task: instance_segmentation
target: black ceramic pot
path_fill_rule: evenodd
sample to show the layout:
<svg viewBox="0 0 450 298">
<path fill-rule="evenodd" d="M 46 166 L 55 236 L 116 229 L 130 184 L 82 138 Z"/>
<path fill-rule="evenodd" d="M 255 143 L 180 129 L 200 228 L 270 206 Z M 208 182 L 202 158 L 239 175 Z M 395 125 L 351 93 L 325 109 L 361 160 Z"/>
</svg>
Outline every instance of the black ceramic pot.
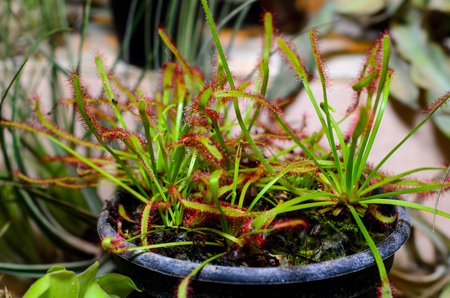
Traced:
<svg viewBox="0 0 450 298">
<path fill-rule="evenodd" d="M 379 284 L 379 273 L 370 249 L 347 257 L 325 262 L 293 267 L 269 268 L 229 267 L 223 266 L 207 265 L 191 279 L 191 288 L 190 297 L 243 297 L 247 298 L 254 297 L 262 298 L 289 297 L 322 298 L 339 297 L 345 298 L 352 297 L 373 297 L 375 289 Z M 116 264 L 119 272 L 130 277 L 143 292 L 139 294 L 135 292 L 133 297 L 173 297 L 177 287 L 181 280 L 197 267 L 197 263 L 169 258 L 141 250 L 127 252 L 115 255 Z M 410 234 L 411 225 L 409 215 L 404 207 L 397 207 L 398 213 L 398 218 L 395 230 L 387 238 L 377 245 L 379 251 L 384 261 L 387 272 L 391 269 L 394 258 L 394 254 L 407 240 Z M 98 226 L 98 232 L 101 239 L 110 236 L 114 237 L 117 233 L 108 221 L 108 211 L 105 207 L 99 215 Z M 110 202 L 114 205 L 118 203 L 119 199 L 115 198 Z M 130 243 L 124 244 L 130 247 L 135 246 Z"/>
</svg>

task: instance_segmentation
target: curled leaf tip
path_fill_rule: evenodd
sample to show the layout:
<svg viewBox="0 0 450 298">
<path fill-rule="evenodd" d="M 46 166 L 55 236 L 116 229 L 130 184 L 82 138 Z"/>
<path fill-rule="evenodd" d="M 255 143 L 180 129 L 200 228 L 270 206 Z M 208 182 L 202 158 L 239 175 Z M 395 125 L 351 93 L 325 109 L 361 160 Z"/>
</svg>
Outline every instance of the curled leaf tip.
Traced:
<svg viewBox="0 0 450 298">
<path fill-rule="evenodd" d="M 305 81 L 311 81 L 312 77 L 306 70 L 304 62 L 300 58 L 296 52 L 293 44 L 285 41 L 283 38 L 278 36 L 276 39 L 277 44 L 283 55 L 285 60 L 290 67 L 298 74 L 300 80 Z"/>
<path fill-rule="evenodd" d="M 310 32 L 310 40 L 314 57 L 321 82 L 323 86 L 328 89 L 331 89 L 331 84 L 329 78 L 329 71 L 327 66 L 325 62 L 325 58 L 323 54 L 322 53 L 322 49 L 320 41 L 319 43 L 320 36 L 320 32 L 316 29 L 318 28 L 313 28 Z"/>
<path fill-rule="evenodd" d="M 420 112 L 425 113 L 429 113 L 434 112 L 439 108 L 443 106 L 441 105 L 447 104 L 447 101 L 450 97 L 450 90 L 446 92 L 446 93 L 433 103 L 427 106 L 428 107 Z"/>
<path fill-rule="evenodd" d="M 110 250 L 114 248 L 114 246 L 112 244 L 114 238 L 112 237 L 105 237 L 102 241 L 102 247 L 106 250 Z"/>
</svg>

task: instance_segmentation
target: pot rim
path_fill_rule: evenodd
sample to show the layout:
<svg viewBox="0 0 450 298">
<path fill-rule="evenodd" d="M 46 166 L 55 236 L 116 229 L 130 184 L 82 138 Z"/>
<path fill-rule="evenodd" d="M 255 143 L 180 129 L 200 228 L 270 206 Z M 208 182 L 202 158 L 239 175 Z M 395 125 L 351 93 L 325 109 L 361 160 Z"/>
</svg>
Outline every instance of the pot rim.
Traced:
<svg viewBox="0 0 450 298">
<path fill-rule="evenodd" d="M 371 266 L 376 266 L 374 258 L 369 248 L 361 252 L 345 257 L 319 263 L 288 267 L 234 267 L 206 264 L 201 271 L 194 275 L 193 279 L 206 282 L 237 284 L 269 284 L 296 283 L 316 281 L 349 274 L 359 271 Z M 118 256 L 137 265 L 162 274 L 180 278 L 183 278 L 192 272 L 199 264 L 193 262 L 175 259 L 142 250 L 135 250 L 116 254 Z M 393 256 L 396 251 L 400 249 L 409 237 L 411 230 L 411 219 L 405 207 L 395 206 L 398 212 L 397 226 L 392 233 L 381 242 L 376 245 L 383 260 Z M 109 213 L 105 205 L 99 215 L 97 227 L 98 233 L 102 241 L 106 237 L 117 237 L 117 232 L 107 221 Z M 110 201 L 113 205 L 117 204 L 119 196 L 115 195 Z M 124 247 L 137 247 L 133 243 L 125 242 Z"/>
</svg>

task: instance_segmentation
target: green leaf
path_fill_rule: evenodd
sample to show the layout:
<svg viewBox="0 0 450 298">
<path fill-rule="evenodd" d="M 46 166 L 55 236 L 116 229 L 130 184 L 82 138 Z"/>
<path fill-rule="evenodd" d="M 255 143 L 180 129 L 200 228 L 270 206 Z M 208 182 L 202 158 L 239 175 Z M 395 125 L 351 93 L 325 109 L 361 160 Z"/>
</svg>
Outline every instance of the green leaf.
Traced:
<svg viewBox="0 0 450 298">
<path fill-rule="evenodd" d="M 436 215 L 441 194 L 443 190 L 443 188 L 440 188 L 437 195 L 435 205 L 435 210 L 433 216 L 433 233 L 434 231 Z M 448 166 L 446 170 L 445 175 L 443 179 L 443 181 L 446 181 L 448 176 L 450 172 L 450 166 Z"/>
<path fill-rule="evenodd" d="M 353 205 L 348 204 L 347 206 L 356 222 L 365 239 L 367 244 L 368 244 L 376 262 L 380 276 L 381 280 L 381 288 L 382 294 L 381 292 L 383 298 L 392 298 L 392 293 L 389 285 L 389 280 L 387 276 L 387 272 L 380 254 L 374 242 L 370 236 L 368 232 Z"/>
<path fill-rule="evenodd" d="M 347 193 L 350 193 L 352 188 L 352 177 L 354 174 L 354 166 L 359 167 L 358 163 L 354 164 L 355 160 L 354 155 L 356 148 L 357 140 L 362 133 L 363 133 L 367 126 L 369 119 L 368 113 L 366 107 L 361 107 L 359 117 L 356 125 L 352 134 L 352 140 L 351 145 L 349 151 L 348 159 L 345 170 L 346 180 L 345 179 L 346 185 L 346 189 Z"/>
<path fill-rule="evenodd" d="M 117 117 L 121 123 L 124 129 L 128 129 L 122 117 L 118 108 L 117 107 L 117 102 L 115 98 L 115 96 L 111 87 L 108 75 L 103 64 L 102 60 L 100 56 L 96 56 L 95 61 L 98 73 L 102 81 L 106 94 L 111 105 Z"/>
<path fill-rule="evenodd" d="M 195 228 L 191 229 L 185 228 L 190 232 L 203 231 L 207 231 L 213 233 L 214 233 L 223 237 L 226 239 L 238 244 L 239 245 L 243 246 L 245 243 L 244 241 L 239 239 L 228 233 L 223 232 L 218 230 L 206 227 L 198 227 L 200 228 Z"/>
<path fill-rule="evenodd" d="M 268 12 L 267 11 L 264 15 L 264 43 L 262 59 L 268 61 L 270 57 L 271 45 L 272 45 L 273 25 L 272 14 Z"/>
<path fill-rule="evenodd" d="M 137 221 L 135 221 L 129 217 L 125 210 L 125 206 L 124 208 L 123 204 L 119 204 L 119 206 L 118 210 L 121 217 L 126 220 L 126 221 L 135 223 Z"/>
<path fill-rule="evenodd" d="M 79 79 L 77 75 L 73 75 L 73 85 L 75 93 L 76 100 L 79 111 L 84 121 L 88 126 L 90 131 L 92 132 L 99 142 L 117 161 L 120 165 L 126 172 L 128 176 L 132 180 L 134 185 L 139 189 L 144 196 L 141 195 L 114 177 L 110 175 L 94 164 L 89 162 L 74 151 L 69 148 L 65 146 L 55 139 L 50 138 L 55 142 L 59 143 L 63 147 L 70 153 L 83 161 L 90 166 L 109 178 L 113 181 L 129 191 L 139 199 L 145 203 L 150 199 L 146 191 L 144 191 L 142 187 L 136 180 L 134 176 L 129 170 L 120 157 L 111 149 L 107 145 L 102 139 L 97 130 L 95 126 L 91 120 L 86 110 L 82 91 L 81 86 Z"/>
<path fill-rule="evenodd" d="M 265 185 L 265 186 L 258 194 L 253 200 L 249 207 L 248 206 L 248 211 L 251 211 L 252 209 L 261 197 L 281 178 L 285 176 L 291 171 L 297 174 L 304 175 L 314 173 L 317 169 L 312 161 L 306 160 L 300 160 L 302 161 L 293 162 L 282 168 L 280 170 L 275 177 L 272 178 L 270 182 Z"/>
<path fill-rule="evenodd" d="M 366 188 L 361 188 L 358 192 L 359 196 L 363 196 L 373 190 L 382 187 L 387 184 L 391 183 L 392 184 L 403 186 L 424 186 L 438 184 L 438 182 L 434 183 L 430 183 L 407 179 L 404 180 L 399 178 L 404 177 L 413 173 L 430 170 L 441 170 L 444 168 L 425 167 L 427 168 L 419 168 L 404 172 L 399 174 L 392 177 L 381 174 L 378 174 L 373 177 L 380 181 Z"/>
<path fill-rule="evenodd" d="M 184 137 L 179 141 L 178 146 L 182 144 L 183 144 L 183 142 L 193 141 L 198 143 L 200 144 L 197 144 L 201 146 L 201 150 L 205 150 L 205 152 L 209 155 L 210 155 L 218 161 L 219 161 L 223 160 L 224 156 L 222 154 L 207 136 L 197 135 L 189 135 Z"/>
<path fill-rule="evenodd" d="M 176 64 L 171 62 L 169 62 L 166 67 L 164 75 L 163 82 L 164 89 L 168 89 L 171 87 L 173 78 L 174 71 Z M 164 104 L 166 104 L 167 105 L 169 103 L 164 102 Z"/>
<path fill-rule="evenodd" d="M 207 112 L 206 110 L 206 106 L 212 94 L 212 88 L 207 88 L 202 94 L 198 103 L 198 107 L 205 112 Z M 214 130 L 224 153 L 226 156 L 227 152 L 226 146 L 224 141 L 216 119 L 212 118 L 211 118 L 214 128 Z M 213 150 L 220 154 L 220 153 L 213 145 L 214 149 Z M 215 156 L 216 160 L 219 157 Z M 207 145 L 204 142 L 205 146 Z M 221 160 L 222 158 L 218 159 Z"/>
<path fill-rule="evenodd" d="M 231 205 L 234 205 L 236 196 L 236 191 L 238 180 L 239 170 L 240 162 L 242 154 L 243 140 L 240 140 L 240 141 L 236 154 L 235 164 L 234 173 L 234 177 L 232 187 L 232 196 Z"/>
<path fill-rule="evenodd" d="M 155 154 L 153 151 L 153 145 L 151 140 L 152 138 L 150 132 L 150 122 L 145 111 L 146 109 L 146 104 L 144 100 L 140 100 L 142 101 L 139 101 L 139 116 L 141 116 L 142 123 L 144 127 L 145 135 L 146 139 L 148 140 L 147 142 L 147 146 L 151 161 L 152 161 L 152 166 L 153 172 L 156 172 Z"/>
<path fill-rule="evenodd" d="M 338 202 L 327 199 L 327 197 L 333 197 L 342 200 L 340 197 L 334 194 L 326 192 L 314 192 L 294 198 L 284 202 L 276 207 L 269 210 L 263 212 L 259 212 L 256 217 L 253 221 L 251 225 L 254 230 L 259 230 L 269 218 L 277 214 L 278 214 L 295 210 L 299 210 L 319 206 L 334 205 Z M 316 200 L 320 200 L 320 202 L 308 203 L 304 203 L 310 200 L 314 201 Z M 324 197 L 326 199 L 323 201 Z"/>
<path fill-rule="evenodd" d="M 356 125 L 354 130 L 352 134 L 352 142 L 355 142 L 355 144 L 358 137 L 359 137 L 367 126 L 368 122 L 369 119 L 367 110 L 365 107 L 361 107 L 360 110 L 360 114 Z"/>
<path fill-rule="evenodd" d="M 303 82 L 307 82 L 308 80 L 308 75 L 305 68 L 297 55 L 286 43 L 281 37 L 277 37 L 276 40 L 281 50 L 283 51 L 287 58 L 290 62 L 299 76 L 299 77 Z"/>
<path fill-rule="evenodd" d="M 0 102 L 0 115 L 1 117 L 2 106 L 5 99 L 11 87 L 20 74 L 23 68 L 27 62 L 29 57 L 27 57 L 24 61 L 19 69 L 16 73 L 15 75 L 6 89 L 4 93 Z"/>
<path fill-rule="evenodd" d="M 211 155 L 218 160 L 222 160 L 223 159 L 223 155 L 221 153 L 211 142 L 208 138 L 199 136 L 200 137 L 196 137 L 197 142 L 198 141 L 205 146 Z"/>
<path fill-rule="evenodd" d="M 352 86 L 352 89 L 355 91 L 360 91 L 371 83 L 375 77 L 376 73 L 377 72 L 373 71 L 366 76 L 362 78 L 356 83 Z"/>
<path fill-rule="evenodd" d="M 65 267 L 57 265 L 58 266 L 52 266 L 47 272 L 48 274 L 51 273 L 58 271 L 65 271 L 66 269 Z"/>
<path fill-rule="evenodd" d="M 109 298 L 113 297 L 109 295 L 102 290 L 98 283 L 99 282 L 95 282 L 91 283 L 85 293 L 84 297 L 80 297 L 83 298 Z"/>
<path fill-rule="evenodd" d="M 369 198 L 366 200 L 359 200 L 362 202 L 366 204 L 382 204 L 391 205 L 402 206 L 416 209 L 421 210 L 435 214 L 435 211 L 437 215 L 445 217 L 450 219 L 450 213 L 447 213 L 430 207 L 415 203 L 398 200 L 379 198 L 373 199 Z"/>
<path fill-rule="evenodd" d="M 207 88 L 209 89 L 204 90 L 198 102 L 198 106 L 201 110 L 205 112 L 205 109 L 208 102 L 212 94 L 212 88 Z"/>
<path fill-rule="evenodd" d="M 396 42 L 396 48 L 401 56 L 405 59 L 410 62 L 410 75 L 413 82 L 417 85 L 429 91 L 429 95 L 427 99 L 428 104 L 433 102 L 448 90 L 450 89 L 450 72 L 449 63 L 445 56 L 443 49 L 431 42 L 427 32 L 422 25 L 422 13 L 418 10 L 409 8 L 406 12 L 402 22 L 393 22 L 391 32 Z"/>
<path fill-rule="evenodd" d="M 100 287 L 103 291 L 109 295 L 114 295 L 122 298 L 126 298 L 133 290 L 138 290 L 136 291 L 141 292 L 141 290 L 137 288 L 134 282 L 128 277 L 120 274 L 110 273 L 111 274 L 106 274 L 98 277 L 95 281 Z"/>
<path fill-rule="evenodd" d="M 218 208 L 214 205 L 209 205 L 195 202 L 191 202 L 183 199 L 182 203 L 184 207 L 193 209 L 201 211 L 214 213 L 218 215 L 222 215 Z M 243 210 L 236 209 L 231 207 L 221 206 L 221 208 L 226 217 L 245 217 L 254 216 L 255 213 L 248 213 Z"/>
<path fill-rule="evenodd" d="M 268 109 L 273 112 L 278 114 L 282 114 L 280 108 L 274 105 L 266 99 L 262 97 L 260 97 L 244 92 L 233 90 L 218 90 L 213 93 L 214 97 L 220 98 L 227 97 L 240 97 L 247 98 L 254 101 Z"/>
<path fill-rule="evenodd" d="M 222 225 L 222 230 L 225 232 L 231 232 L 228 225 L 225 215 L 220 205 L 218 197 L 219 183 L 220 178 L 222 174 L 222 170 L 217 170 L 213 172 L 211 176 L 210 181 L 211 190 L 214 202 L 222 217 L 221 223 Z"/>
<path fill-rule="evenodd" d="M 43 295 L 48 295 L 47 291 L 48 293 L 50 286 L 50 278 L 47 274 L 34 283 L 27 291 L 23 297 L 24 298 L 46 297 Z"/>
<path fill-rule="evenodd" d="M 383 159 L 373 170 L 371 174 L 366 178 L 366 180 L 360 188 L 360 190 L 364 189 L 364 187 L 368 184 L 370 180 L 392 154 L 402 145 L 424 124 L 430 119 L 439 108 L 441 108 L 444 103 L 450 98 L 450 94 L 444 94 L 444 95 L 428 114 L 426 118 L 421 121 L 415 128 L 392 149 Z M 361 163 L 364 164 L 365 162 Z M 388 92 L 385 93 L 388 94 Z"/>
<path fill-rule="evenodd" d="M 129 293 L 134 290 L 140 291 L 131 279 L 125 276 L 118 274 L 109 274 L 103 275 L 95 279 L 100 264 L 96 262 L 78 276 L 72 271 L 67 271 L 63 266 L 54 266 L 48 270 L 47 274 L 34 283 L 26 293 L 24 298 L 49 298 L 62 297 L 66 298 L 87 297 L 97 298 L 102 297 L 118 297 L 123 298 L 127 297 Z"/>
<path fill-rule="evenodd" d="M 47 274 L 34 283 L 28 290 L 22 298 L 52 298 L 57 297 L 72 298 L 77 298 L 79 291 L 79 283 L 77 278 L 74 272 L 65 270 L 65 268 L 60 266 L 55 266 L 50 268 Z"/>
<path fill-rule="evenodd" d="M 167 34 L 164 29 L 160 28 L 158 32 L 162 40 L 175 56 L 181 65 L 184 73 L 187 75 L 190 81 L 192 88 L 194 88 L 195 93 L 197 93 L 197 91 L 195 87 L 192 75 L 189 64 L 185 60 L 172 42 L 170 38 Z"/>
<path fill-rule="evenodd" d="M 207 264 L 215 259 L 219 258 L 219 257 L 224 255 L 226 253 L 221 253 L 206 260 L 199 265 L 187 276 L 183 279 L 178 288 L 178 293 L 177 298 L 187 298 L 188 284 L 189 281 L 191 277 L 199 271 Z"/>
<path fill-rule="evenodd" d="M 94 264 L 89 267 L 83 272 L 77 276 L 79 284 L 79 296 L 80 298 L 84 297 L 85 294 L 89 287 L 94 281 L 99 268 L 99 263 L 96 261 Z"/>
</svg>

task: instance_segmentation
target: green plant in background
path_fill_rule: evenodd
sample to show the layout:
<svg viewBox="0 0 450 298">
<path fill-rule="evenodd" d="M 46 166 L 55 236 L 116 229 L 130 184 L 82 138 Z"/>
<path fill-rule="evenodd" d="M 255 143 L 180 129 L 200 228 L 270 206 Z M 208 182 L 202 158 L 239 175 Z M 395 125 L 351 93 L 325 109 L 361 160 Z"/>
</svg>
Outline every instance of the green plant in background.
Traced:
<svg viewBox="0 0 450 298">
<path fill-rule="evenodd" d="M 170 254 L 183 247 L 196 245 L 198 237 L 208 249 L 197 270 L 209 262 L 230 263 L 232 252 L 240 252 L 245 261 L 257 266 L 278 265 L 261 257 L 261 252 L 270 249 L 270 237 L 287 229 L 306 229 L 305 210 L 311 209 L 332 223 L 347 218 L 366 242 L 372 251 L 380 272 L 382 297 L 392 297 L 384 265 L 372 239 L 376 235 L 366 227 L 369 215 L 385 225 L 395 222 L 395 215 L 388 215 L 379 209 L 379 205 L 398 205 L 434 212 L 433 208 L 392 198 L 396 195 L 431 192 L 450 185 L 448 181 L 423 182 L 409 178 L 410 174 L 426 170 L 444 170 L 440 168 L 422 168 L 391 176 L 379 171 L 384 162 L 443 105 L 450 95 L 446 94 L 428 109 L 428 115 L 375 167 L 367 166 L 368 157 L 378 131 L 388 99 L 392 71 L 388 66 L 391 44 L 389 35 L 383 34 L 369 53 L 357 83 L 353 87 L 359 98 L 346 117 L 355 117 L 354 126 L 350 135 L 343 134 L 339 125 L 343 119 L 335 120 L 327 98 L 327 81 L 324 62 L 317 45 L 317 31 L 313 30 L 309 36 L 315 63 L 323 89 L 323 100 L 317 101 L 309 86 L 310 76 L 291 45 L 281 37 L 274 36 L 271 13 L 264 14 L 264 45 L 258 78 L 254 84 L 234 78 L 230 71 L 207 5 L 202 1 L 219 55 L 217 69 L 209 83 L 205 83 L 202 75 L 183 58 L 163 29 L 159 30 L 160 37 L 176 58 L 177 63 L 168 62 L 163 69 L 162 86 L 153 99 L 146 97 L 140 89 L 130 90 L 104 66 L 99 55 L 94 59 L 106 94 L 100 98 L 90 97 L 78 71 L 70 74 L 73 96 L 64 103 L 76 105 L 83 122 L 97 140 L 91 141 L 76 136 L 59 128 L 40 108 L 40 98 L 35 99 L 35 112 L 40 125 L 2 119 L 0 125 L 43 135 L 69 153 L 53 159 L 77 165 L 85 170 L 82 175 L 53 178 L 32 178 L 24 173 L 16 173 L 21 179 L 39 185 L 55 184 L 73 188 L 94 185 L 100 180 L 107 180 L 129 192 L 142 203 L 142 212 L 135 213 L 119 205 L 118 229 L 120 238 L 103 238 L 103 248 L 118 253 L 127 250 L 120 245 L 125 241 L 132 241 L 144 249 Z M 301 80 L 323 128 L 310 136 L 293 128 L 283 120 L 283 101 L 270 102 L 266 97 L 269 74 L 268 60 L 274 43 Z M 264 124 L 259 114 L 263 109 L 276 124 L 275 128 Z M 137 130 L 133 130 L 122 113 L 131 114 L 140 124 Z M 188 280 L 195 272 L 180 284 L 179 297 L 186 296 Z M 91 154 L 84 156 L 71 144 L 89 149 Z M 191 238 L 172 240 L 183 229 Z M 280 140 L 290 140 L 289 148 L 280 147 Z M 438 210 L 437 214 L 450 218 L 450 214 Z M 322 138 L 328 143 L 329 149 L 319 143 Z M 110 142 L 120 142 L 121 146 L 111 146 Z M 139 230 L 131 229 L 137 221 Z M 246 108 L 239 104 L 249 103 Z M 235 115 L 231 116 L 230 105 Z M 294 149 L 302 153 L 292 153 Z"/>
<path fill-rule="evenodd" d="M 212 69 L 209 59 L 209 54 L 212 50 L 212 36 L 207 34 L 201 6 L 198 1 L 160 0 L 155 1 L 145 0 L 134 0 L 125 5 L 119 1 L 113 1 L 112 5 L 115 16 L 116 28 L 122 40 L 117 56 L 111 66 L 112 72 L 121 58 L 127 62 L 131 61 L 135 64 L 143 66 L 141 74 L 136 84 L 137 87 L 142 81 L 147 70 L 161 68 L 163 61 L 169 60 L 169 54 L 161 50 L 161 42 L 157 30 L 158 26 L 163 26 L 170 36 L 176 36 L 176 42 L 179 51 L 186 61 L 199 67 L 204 72 L 209 73 Z M 212 12 L 219 22 L 218 29 L 224 28 L 232 21 L 234 21 L 231 38 L 227 46 L 228 50 L 232 47 L 237 32 L 241 27 L 252 5 L 256 4 L 257 0 L 228 0 L 222 1 L 212 0 L 210 3 Z M 122 9 L 128 9 L 128 15 L 124 19 Z M 121 28 L 122 23 L 126 19 L 126 28 Z"/>
<path fill-rule="evenodd" d="M 140 291 L 135 285 L 131 279 L 123 275 L 111 273 L 100 276 L 96 278 L 97 272 L 99 268 L 99 263 L 95 262 L 82 273 L 77 275 L 72 271 L 67 271 L 63 266 L 54 266 L 48 270 L 47 274 L 35 282 L 25 294 L 23 298 L 68 297 L 80 298 L 87 297 L 94 297 L 102 298 L 115 297 L 125 298 L 134 290 Z"/>
<path fill-rule="evenodd" d="M 111 270 L 112 263 L 104 257 L 95 236 L 96 216 L 102 204 L 94 188 L 84 188 L 79 191 L 67 192 L 60 188 L 37 188 L 21 183 L 14 176 L 14 172 L 19 170 L 23 173 L 36 173 L 42 177 L 64 176 L 76 174 L 76 169 L 54 161 L 44 160 L 52 152 L 62 153 L 60 148 L 51 144 L 47 145 L 35 136 L 22 136 L 2 126 L 0 130 L 0 140 L 2 155 L 2 163 L 0 169 L 0 248 L 0 272 L 26 278 L 39 278 L 53 265 L 60 265 L 80 273 L 96 260 L 100 260 L 104 271 Z M 61 75 L 68 72 L 56 61 L 55 55 L 57 47 L 65 43 L 70 49 L 67 26 L 69 21 L 65 8 L 65 1 L 57 0 L 47 1 L 5 1 L 2 6 L 1 35 L 1 57 L 2 77 L 0 84 L 2 91 L 0 106 L 0 119 L 12 118 L 22 121 L 27 120 L 31 112 L 28 102 L 28 92 L 34 93 L 48 79 L 53 106 L 62 95 L 60 87 Z M 71 132 L 74 128 L 75 116 L 53 112 L 51 118 L 61 126 Z M 80 65 L 82 47 L 89 14 L 90 0 L 85 4 L 82 40 L 76 62 L 71 51 L 72 63 Z M 17 55 L 25 55 L 24 62 L 21 66 L 17 64 Z M 27 69 L 28 73 L 24 75 L 22 70 L 30 58 Z M 42 55 L 48 60 L 42 63 Z M 22 45 L 16 47 L 16 41 Z"/>
<path fill-rule="evenodd" d="M 2 17 L 0 24 L 1 29 L 0 56 L 1 60 L 6 59 L 19 55 L 25 55 L 27 47 L 31 39 L 36 39 L 46 33 L 55 29 L 62 28 L 67 28 L 69 24 L 69 18 L 66 9 L 66 5 L 64 0 L 52 0 L 32 1 L 20 0 L 16 1 L 6 0 L 0 8 L 0 13 Z M 51 38 L 50 44 L 53 51 L 58 44 L 62 44 L 68 41 L 68 34 L 62 34 Z"/>
<path fill-rule="evenodd" d="M 390 31 L 394 39 L 394 49 L 392 57 L 393 66 L 397 67 L 401 72 L 393 82 L 391 93 L 397 100 L 417 110 L 420 109 L 419 96 L 419 89 L 426 90 L 425 99 L 427 104 L 433 103 L 435 99 L 448 90 L 450 83 L 450 74 L 447 69 L 448 61 L 448 44 L 445 38 L 448 34 L 448 16 L 450 8 L 447 2 L 427 1 L 392 1 L 388 3 L 381 1 L 361 1 L 357 3 L 350 1 L 342 1 L 341 5 L 335 7 L 335 13 L 352 22 L 359 32 L 359 37 L 371 32 L 382 26 Z M 448 121 L 442 120 L 440 116 L 436 116 L 433 120 L 444 133 L 448 130 Z M 444 107 L 444 113 L 448 109 Z"/>
</svg>

